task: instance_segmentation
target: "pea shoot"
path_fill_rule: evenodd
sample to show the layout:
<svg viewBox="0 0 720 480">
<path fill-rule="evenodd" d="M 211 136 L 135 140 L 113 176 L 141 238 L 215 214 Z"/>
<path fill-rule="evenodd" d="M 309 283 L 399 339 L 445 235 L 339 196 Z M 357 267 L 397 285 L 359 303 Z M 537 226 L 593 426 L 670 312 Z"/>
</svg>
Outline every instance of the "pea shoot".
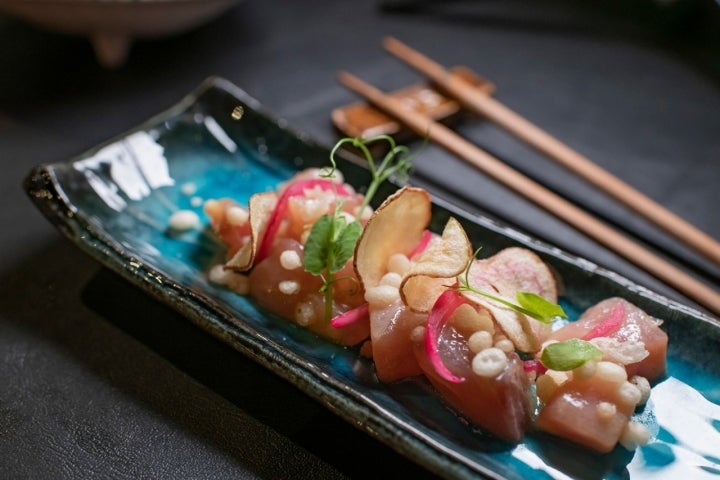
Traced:
<svg viewBox="0 0 720 480">
<path fill-rule="evenodd" d="M 371 202 L 381 184 L 393 175 L 401 182 L 405 181 L 409 175 L 412 165 L 407 147 L 397 145 L 392 137 L 383 135 L 366 140 L 359 138 L 344 138 L 337 142 L 330 154 L 331 167 L 324 177 L 333 177 L 337 166 L 335 156 L 342 146 L 348 144 L 359 149 L 367 161 L 372 178 L 365 194 L 364 199 L 357 211 L 355 218 L 351 220 L 342 212 L 343 204 L 339 202 L 332 213 L 325 214 L 313 225 L 305 245 L 303 263 L 304 270 L 323 279 L 321 290 L 324 296 L 326 322 L 331 320 L 333 313 L 333 285 L 336 280 L 335 276 L 353 256 L 355 247 L 362 232 L 360 220 L 363 213 Z M 369 147 L 373 143 L 386 140 L 391 147 L 380 163 L 376 164 Z"/>
</svg>

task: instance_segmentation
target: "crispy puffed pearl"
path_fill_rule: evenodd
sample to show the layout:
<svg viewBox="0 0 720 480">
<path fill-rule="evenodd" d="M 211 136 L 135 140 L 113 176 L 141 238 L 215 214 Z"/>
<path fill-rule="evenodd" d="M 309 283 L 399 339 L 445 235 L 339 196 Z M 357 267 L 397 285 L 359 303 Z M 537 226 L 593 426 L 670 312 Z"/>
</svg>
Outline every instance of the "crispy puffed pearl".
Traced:
<svg viewBox="0 0 720 480">
<path fill-rule="evenodd" d="M 355 221 L 355 217 L 351 214 L 348 212 L 343 211 L 339 214 L 345 219 L 348 224 L 353 222 Z"/>
<path fill-rule="evenodd" d="M 615 417 L 617 412 L 617 408 L 615 404 L 608 402 L 603 401 L 603 402 L 598 403 L 597 408 L 596 406 L 597 415 L 600 420 L 606 421 L 610 420 Z"/>
<path fill-rule="evenodd" d="M 579 367 L 573 370 L 574 378 L 583 379 L 588 379 L 594 376 L 597 370 L 597 360 L 588 360 Z"/>
<path fill-rule="evenodd" d="M 468 339 L 468 347 L 472 353 L 477 353 L 488 348 L 492 347 L 492 335 L 488 332 L 483 330 L 479 330 L 472 334 Z"/>
<path fill-rule="evenodd" d="M 425 331 L 426 331 L 424 326 L 420 325 L 412 329 L 410 333 L 410 338 L 411 342 L 416 343 L 422 343 L 424 340 L 425 335 Z"/>
<path fill-rule="evenodd" d="M 604 380 L 610 382 L 617 384 L 618 386 L 623 384 L 627 379 L 627 374 L 624 367 L 615 363 L 606 361 L 601 361 L 597 363 L 595 375 Z"/>
<path fill-rule="evenodd" d="M 291 295 L 295 294 L 299 292 L 301 288 L 299 282 L 290 280 L 287 280 L 278 282 L 278 290 L 282 293 L 286 295 Z"/>
<path fill-rule="evenodd" d="M 493 378 L 503 372 L 507 366 L 508 361 L 505 352 L 497 348 L 491 347 L 477 353 L 473 358 L 471 366 L 473 373 L 479 376 L 489 378 Z"/>
<path fill-rule="evenodd" d="M 314 313 L 314 309 L 312 304 L 308 302 L 304 302 L 298 304 L 296 308 L 295 317 L 296 322 L 301 326 L 305 326 L 309 325 L 312 321 Z"/>
<path fill-rule="evenodd" d="M 283 268 L 287 270 L 294 270 L 302 266 L 302 261 L 297 251 L 293 250 L 284 250 L 279 257 L 280 263 Z"/>
<path fill-rule="evenodd" d="M 392 286 L 398 289 L 402 281 L 402 277 L 398 273 L 394 272 L 388 272 L 381 278 L 380 283 L 382 285 L 387 285 Z"/>
<path fill-rule="evenodd" d="M 651 392 L 651 387 L 649 381 L 644 376 L 634 375 L 628 380 L 637 387 L 641 394 L 641 398 L 637 405 L 642 405 L 646 404 L 649 399 Z"/>
<path fill-rule="evenodd" d="M 191 182 L 187 182 L 182 185 L 180 190 L 183 195 L 188 196 L 194 195 L 197 191 L 197 186 L 196 184 Z"/>
<path fill-rule="evenodd" d="M 410 270 L 411 266 L 411 262 L 406 255 L 401 253 L 397 253 L 389 256 L 387 267 L 388 271 L 397 273 L 402 276 Z"/>
<path fill-rule="evenodd" d="M 237 206 L 233 206 L 227 209 L 226 216 L 227 221 L 230 225 L 237 226 L 241 226 L 245 224 L 248 220 L 249 214 L 244 208 Z"/>
<path fill-rule="evenodd" d="M 499 349 L 507 353 L 513 352 L 515 348 L 512 341 L 506 338 L 500 340 L 495 342 L 494 346 Z"/>
<path fill-rule="evenodd" d="M 204 202 L 203 207 L 204 210 L 207 215 L 212 217 L 219 216 L 221 207 L 219 201 L 213 199 L 209 199 Z"/>
<path fill-rule="evenodd" d="M 650 439 L 650 432 L 644 425 L 637 422 L 630 421 L 625 427 L 619 441 L 620 444 L 628 450 L 633 451 L 639 446 L 646 445 Z"/>
<path fill-rule="evenodd" d="M 642 398 L 642 394 L 638 388 L 638 387 L 628 381 L 624 381 L 619 387 L 618 392 L 619 401 L 626 405 L 633 406 L 637 406 Z"/>
<path fill-rule="evenodd" d="M 471 304 L 461 304 L 455 311 L 452 316 L 452 322 L 456 329 L 465 334 L 470 335 L 474 332 L 483 330 L 494 334 L 494 327 L 492 319 L 489 316 L 484 310 L 479 312 Z"/>
<path fill-rule="evenodd" d="M 399 299 L 399 288 L 388 285 L 379 285 L 367 289 L 365 293 L 365 299 L 370 305 L 380 307 L 387 306 Z"/>
<path fill-rule="evenodd" d="M 218 264 L 213 266 L 210 270 L 208 274 L 208 278 L 211 283 L 222 285 L 227 285 L 228 282 L 232 273 L 231 271 L 225 269 L 222 264 Z"/>
<path fill-rule="evenodd" d="M 184 231 L 193 229 L 199 226 L 200 222 L 199 216 L 193 210 L 178 210 L 169 217 L 169 225 L 173 230 Z"/>
</svg>

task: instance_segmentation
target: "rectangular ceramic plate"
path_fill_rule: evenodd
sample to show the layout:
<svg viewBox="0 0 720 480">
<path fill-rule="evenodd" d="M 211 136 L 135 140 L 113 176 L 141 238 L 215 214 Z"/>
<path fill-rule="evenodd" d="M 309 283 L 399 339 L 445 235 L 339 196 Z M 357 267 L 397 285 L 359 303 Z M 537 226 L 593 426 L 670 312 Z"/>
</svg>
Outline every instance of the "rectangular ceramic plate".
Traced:
<svg viewBox="0 0 720 480">
<path fill-rule="evenodd" d="M 168 217 L 177 209 L 195 209 L 202 217 L 200 200 L 230 195 L 244 204 L 252 193 L 272 188 L 300 168 L 327 165 L 330 152 L 263 111 L 258 102 L 228 82 L 213 77 L 172 108 L 124 134 L 69 161 L 35 168 L 26 179 L 25 188 L 38 207 L 67 237 L 100 262 L 179 311 L 204 328 L 305 391 L 353 424 L 431 470 L 449 478 L 656 478 L 720 478 L 720 325 L 714 320 L 646 290 L 613 273 L 527 237 L 518 232 L 435 199 L 432 228 L 438 231 L 451 214 L 462 221 L 475 247 L 482 245 L 484 256 L 514 244 L 532 248 L 556 269 L 565 283 L 562 304 L 574 315 L 603 298 L 621 295 L 662 320 L 670 338 L 668 377 L 654 386 L 650 404 L 636 416 L 652 431 L 652 442 L 633 453 L 620 448 L 601 456 L 549 436 L 531 433 L 523 443 L 509 446 L 469 426 L 445 406 L 421 378 L 388 385 L 377 382 L 371 362 L 358 356 L 356 349 L 338 347 L 259 309 L 249 300 L 208 283 L 205 273 L 223 251 L 205 230 L 168 235 Z M 350 184 L 367 185 L 368 172 L 350 157 L 339 166 Z M 396 188 L 388 184 L 381 198 Z"/>
</svg>

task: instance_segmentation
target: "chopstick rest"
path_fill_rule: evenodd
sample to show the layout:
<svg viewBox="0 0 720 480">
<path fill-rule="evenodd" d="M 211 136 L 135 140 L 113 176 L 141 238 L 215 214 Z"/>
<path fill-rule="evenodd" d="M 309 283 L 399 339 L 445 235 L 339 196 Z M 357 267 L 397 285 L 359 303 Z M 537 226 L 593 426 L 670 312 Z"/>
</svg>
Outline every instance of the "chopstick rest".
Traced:
<svg viewBox="0 0 720 480">
<path fill-rule="evenodd" d="M 380 135 L 390 135 L 400 142 L 406 142 L 417 136 L 412 131 L 381 110 L 366 102 L 358 102 L 336 108 L 331 113 L 331 120 L 336 129 L 344 136 L 363 138 L 370 138 Z M 434 82 L 429 82 L 425 84 L 420 83 L 411 85 L 389 93 L 389 95 L 411 108 L 428 116 L 436 121 L 446 124 L 456 124 L 464 119 L 468 112 L 464 110 L 460 103 Z M 457 80 L 462 82 L 478 94 L 489 96 L 494 92 L 494 85 L 465 66 L 458 66 L 449 69 L 448 74 Z"/>
</svg>

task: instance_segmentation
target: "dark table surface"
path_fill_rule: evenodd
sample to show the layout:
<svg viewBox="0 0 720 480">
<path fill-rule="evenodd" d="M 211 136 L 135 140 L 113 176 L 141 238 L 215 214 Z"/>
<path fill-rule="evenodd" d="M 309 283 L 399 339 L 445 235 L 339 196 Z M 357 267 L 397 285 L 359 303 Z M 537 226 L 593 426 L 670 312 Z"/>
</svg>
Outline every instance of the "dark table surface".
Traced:
<svg viewBox="0 0 720 480">
<path fill-rule="evenodd" d="M 0 478 L 359 478 L 400 471 L 418 478 L 431 475 L 329 412 L 325 407 L 213 338 L 97 264 L 59 234 L 32 205 L 20 186 L 33 165 L 65 160 L 128 129 L 175 103 L 208 76 L 221 75 L 247 91 L 276 115 L 328 145 L 338 138 L 330 122 L 330 110 L 357 100 L 335 81 L 337 70 L 345 69 L 388 91 L 420 80 L 416 74 L 384 52 L 379 44 L 385 35 L 394 35 L 446 65 L 467 65 L 496 83 L 498 99 L 714 237 L 720 239 L 720 55 L 715 2 L 637 3 L 631 11 L 628 2 L 471 2 L 418 2 L 247 0 L 209 24 L 177 36 L 135 42 L 125 65 L 112 71 L 98 66 L 87 40 L 44 31 L 10 17 L 0 17 L 0 221 Z M 417 160 L 417 174 L 439 186 L 437 192 L 617 272 L 667 296 L 693 306 L 693 302 L 436 147 L 428 146 Z M 646 222 L 488 123 L 473 120 L 459 127 L 463 134 L 530 176 L 541 181 L 717 289 L 718 270 Z"/>
</svg>

